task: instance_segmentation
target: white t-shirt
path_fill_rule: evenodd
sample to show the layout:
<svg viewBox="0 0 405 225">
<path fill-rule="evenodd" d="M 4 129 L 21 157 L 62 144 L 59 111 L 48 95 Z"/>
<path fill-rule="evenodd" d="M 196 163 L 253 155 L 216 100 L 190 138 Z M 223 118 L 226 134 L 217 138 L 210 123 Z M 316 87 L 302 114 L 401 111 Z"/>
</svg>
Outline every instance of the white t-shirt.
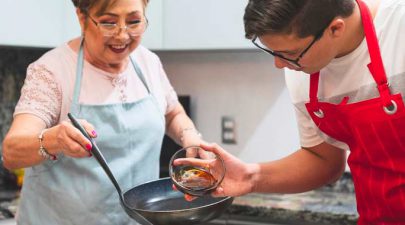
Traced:
<svg viewBox="0 0 405 225">
<path fill-rule="evenodd" d="M 343 57 L 334 59 L 329 65 L 320 71 L 320 76 L 318 96 L 319 100 L 324 102 L 337 103 L 341 102 L 343 97 L 348 96 L 350 103 L 378 97 L 379 95 L 375 82 L 367 67 L 370 61 L 366 40 L 364 39 L 359 47 L 349 54 Z M 391 94 L 401 93 L 405 97 L 405 0 L 382 0 L 376 15 L 374 19 L 374 23 L 385 69 L 390 85 Z M 349 150 L 347 145 L 332 138 L 320 131 L 311 119 L 305 107 L 305 103 L 309 102 L 309 96 L 310 76 L 304 73 L 290 70 L 286 70 L 286 83 L 295 108 L 300 136 L 300 142 L 303 147 L 311 147 L 326 142 L 343 149 Z"/>
<path fill-rule="evenodd" d="M 25 113 L 30 113 L 42 119 L 48 127 L 54 126 L 61 121 L 66 119 L 72 102 L 74 86 L 76 77 L 77 53 L 70 48 L 67 43 L 61 46 L 51 50 L 29 66 L 27 71 L 27 75 L 21 91 L 21 96 L 15 110 L 14 115 Z M 79 103 L 98 105 L 117 103 L 134 102 L 145 97 L 148 93 L 144 85 L 137 75 L 130 61 L 127 67 L 121 74 L 112 74 L 97 68 L 84 60 L 84 65 L 80 92 Z M 177 95 L 170 83 L 163 69 L 159 58 L 153 53 L 142 46 L 138 46 L 137 48 L 131 55 L 135 60 L 140 68 L 144 76 L 152 94 L 156 97 L 162 114 L 166 114 L 175 108 L 178 103 Z"/>
</svg>

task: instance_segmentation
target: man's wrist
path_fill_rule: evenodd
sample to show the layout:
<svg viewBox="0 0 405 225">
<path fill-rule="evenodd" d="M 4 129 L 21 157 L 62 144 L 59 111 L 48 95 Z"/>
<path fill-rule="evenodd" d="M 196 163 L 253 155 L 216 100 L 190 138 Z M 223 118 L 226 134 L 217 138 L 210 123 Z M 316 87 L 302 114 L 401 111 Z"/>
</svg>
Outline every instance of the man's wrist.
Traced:
<svg viewBox="0 0 405 225">
<path fill-rule="evenodd" d="M 246 174 L 246 181 L 249 185 L 249 193 L 258 192 L 259 192 L 258 187 L 259 182 L 260 178 L 260 164 L 249 164 L 247 165 Z"/>
</svg>

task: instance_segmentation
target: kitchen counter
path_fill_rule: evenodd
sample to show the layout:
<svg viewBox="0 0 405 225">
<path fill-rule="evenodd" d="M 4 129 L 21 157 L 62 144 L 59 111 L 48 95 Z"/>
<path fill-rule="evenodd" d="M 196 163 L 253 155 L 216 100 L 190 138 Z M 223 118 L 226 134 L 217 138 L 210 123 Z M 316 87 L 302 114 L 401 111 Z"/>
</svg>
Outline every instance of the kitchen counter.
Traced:
<svg viewBox="0 0 405 225">
<path fill-rule="evenodd" d="M 348 192 L 338 192 L 321 189 L 299 194 L 249 194 L 245 196 L 235 198 L 233 204 L 217 222 L 211 224 L 250 224 L 242 221 L 253 221 L 257 224 L 284 224 L 307 225 L 355 225 L 357 221 L 358 215 L 356 211 L 356 207 L 354 193 Z M 15 215 L 17 199 L 0 202 L 0 208 L 6 208 Z M 3 217 L 0 214 L 0 220 L 10 218 L 4 213 Z M 239 223 L 232 223 L 232 221 L 239 221 Z M 8 191 L 8 195 L 14 194 Z"/>
<path fill-rule="evenodd" d="M 350 176 L 346 174 L 336 183 L 313 191 L 297 194 L 260 194 L 254 193 L 235 198 L 234 202 L 227 210 L 225 214 L 218 219 L 209 224 L 245 225 L 250 224 L 274 224 L 281 225 L 285 224 L 304 225 L 356 225 L 358 217 L 353 186 Z M 3 201 L 0 201 L 0 208 L 6 209 L 15 215 L 18 198 L 18 191 L 2 191 L 3 194 L 0 193 L 0 197 L 3 197 Z M 6 212 L 4 217 L 0 216 L 0 220 L 9 218 Z"/>
<path fill-rule="evenodd" d="M 334 184 L 326 186 L 316 190 L 298 194 L 260 194 L 254 193 L 235 198 L 233 204 L 217 222 L 211 224 L 226 224 L 230 225 L 237 224 L 278 224 L 311 225 L 356 225 L 358 218 L 353 184 L 351 178 L 350 174 L 344 174 L 340 180 Z"/>
<path fill-rule="evenodd" d="M 19 198 L 19 191 L 17 190 L 0 190 L 0 220 L 5 220 L 9 219 L 14 218 L 17 208 L 17 206 Z M 0 224 L 4 224 L 2 223 L 0 223 Z"/>
<path fill-rule="evenodd" d="M 241 197 L 235 198 L 233 205 L 227 211 L 225 217 L 232 220 L 248 220 L 265 223 L 289 224 L 328 225 L 354 225 L 357 223 L 358 215 L 356 211 L 355 198 L 353 193 L 339 193 L 320 191 L 313 191 L 299 194 L 251 194 Z"/>
</svg>

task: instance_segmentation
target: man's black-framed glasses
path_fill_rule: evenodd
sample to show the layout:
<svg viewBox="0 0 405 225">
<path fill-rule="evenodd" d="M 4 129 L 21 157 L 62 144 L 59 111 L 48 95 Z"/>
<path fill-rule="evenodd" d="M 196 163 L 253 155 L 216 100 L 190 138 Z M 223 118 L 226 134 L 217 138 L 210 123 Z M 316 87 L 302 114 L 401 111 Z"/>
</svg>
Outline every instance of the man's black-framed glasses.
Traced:
<svg viewBox="0 0 405 225">
<path fill-rule="evenodd" d="M 89 17 L 92 21 L 99 29 L 103 35 L 103 36 L 108 37 L 110 37 L 116 35 L 120 30 L 121 29 L 125 29 L 128 34 L 133 37 L 140 36 L 145 30 L 147 26 L 148 22 L 148 21 L 145 16 L 141 19 L 134 20 L 127 23 L 124 27 L 120 27 L 117 23 L 108 23 L 98 22 L 89 15 Z"/>
<path fill-rule="evenodd" d="M 289 64 L 297 68 L 301 68 L 301 66 L 299 63 L 299 61 L 308 51 L 322 36 L 324 32 L 327 27 L 326 27 L 320 31 L 320 32 L 316 34 L 313 40 L 302 52 L 296 59 L 291 59 L 287 58 L 281 54 L 273 51 L 269 49 L 262 43 L 258 37 L 259 36 L 255 36 L 252 40 L 252 43 L 257 47 L 262 50 L 270 54 L 283 60 Z"/>
</svg>

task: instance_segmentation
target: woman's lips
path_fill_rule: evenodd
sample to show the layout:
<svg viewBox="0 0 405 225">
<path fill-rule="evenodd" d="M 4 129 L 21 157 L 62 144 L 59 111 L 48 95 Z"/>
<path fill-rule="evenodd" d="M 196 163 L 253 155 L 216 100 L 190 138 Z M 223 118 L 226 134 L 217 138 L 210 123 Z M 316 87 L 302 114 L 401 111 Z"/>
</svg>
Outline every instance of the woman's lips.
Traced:
<svg viewBox="0 0 405 225">
<path fill-rule="evenodd" d="M 116 53 L 118 53 L 118 54 L 123 52 L 127 49 L 128 45 L 109 45 L 110 50 Z"/>
</svg>

